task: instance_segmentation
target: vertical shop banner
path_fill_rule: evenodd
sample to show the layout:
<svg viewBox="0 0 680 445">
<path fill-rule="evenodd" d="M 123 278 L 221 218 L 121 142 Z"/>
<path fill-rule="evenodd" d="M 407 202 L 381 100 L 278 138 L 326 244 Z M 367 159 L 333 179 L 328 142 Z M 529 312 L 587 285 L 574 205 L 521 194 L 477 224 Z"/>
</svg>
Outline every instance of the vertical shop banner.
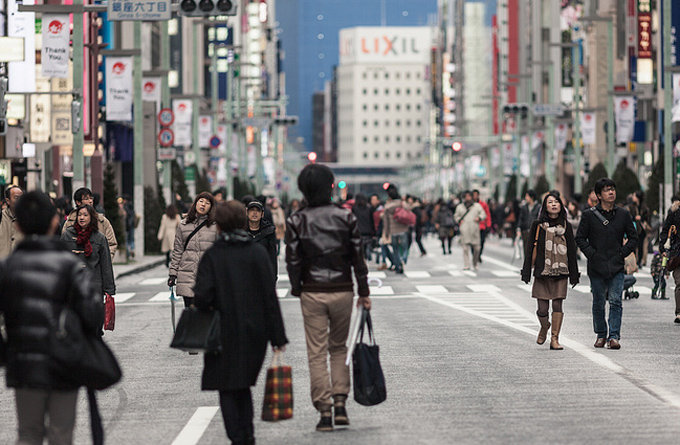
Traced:
<svg viewBox="0 0 680 445">
<path fill-rule="evenodd" d="M 10 37 L 20 37 L 24 39 L 24 61 L 20 62 L 8 62 L 8 84 L 9 92 L 35 92 L 35 67 L 36 63 L 35 58 L 35 13 L 31 12 L 18 12 L 18 4 L 16 0 L 8 0 L 7 5 L 7 12 L 8 18 L 7 35 Z M 35 0 L 23 0 L 22 5 L 35 5 Z"/>
<path fill-rule="evenodd" d="M 69 51 L 69 42 L 70 38 L 69 25 L 69 14 L 64 14 L 50 15 L 44 14 L 42 18 L 42 45 L 41 56 L 42 76 L 49 78 L 64 78 L 68 76 Z"/>
<path fill-rule="evenodd" d="M 566 124 L 562 123 L 556 125 L 555 130 L 555 151 L 561 151 L 565 150 L 567 142 L 567 138 L 568 128 Z"/>
<path fill-rule="evenodd" d="M 507 143 L 502 146 L 503 162 L 503 173 L 506 175 L 513 175 L 514 157 L 514 143 Z"/>
<path fill-rule="evenodd" d="M 133 101 L 132 86 L 132 67 L 132 57 L 107 57 L 105 66 L 106 76 L 106 115 L 107 121 L 132 121 L 132 105 Z"/>
<path fill-rule="evenodd" d="M 161 107 L 161 81 L 160 77 L 144 77 L 142 83 L 142 95 L 143 101 L 154 102 L 156 105 L 156 112 L 160 111 Z"/>
<path fill-rule="evenodd" d="M 616 144 L 623 144 L 631 141 L 633 136 L 635 124 L 635 106 L 634 97 L 630 96 L 620 96 L 614 98 L 616 133 Z"/>
<path fill-rule="evenodd" d="M 30 99 L 30 141 L 34 143 L 45 143 L 50 141 L 51 125 L 51 98 L 49 94 L 42 94 L 38 95 L 32 95 Z M 51 85 L 49 78 L 37 76 L 36 81 L 36 92 L 49 92 Z M 68 75 L 68 62 L 66 72 Z"/>
<path fill-rule="evenodd" d="M 521 148 L 519 160 L 519 169 L 520 175 L 527 177 L 530 173 L 530 163 L 532 160 L 530 145 L 530 140 L 528 135 L 521 136 Z"/>
<path fill-rule="evenodd" d="M 581 135 L 583 144 L 595 144 L 596 136 L 596 117 L 595 113 L 583 113 L 580 118 L 581 120 Z"/>
<path fill-rule="evenodd" d="M 53 145 L 71 145 L 73 140 L 73 136 L 71 132 L 71 106 L 72 98 L 70 94 L 59 94 L 51 96 L 51 141 Z M 72 64 L 70 61 L 68 76 L 65 78 L 55 78 L 51 79 L 51 88 L 53 92 L 67 92 L 73 90 L 72 81 Z"/>
<path fill-rule="evenodd" d="M 210 144 L 210 139 L 212 136 L 212 116 L 206 115 L 201 115 L 199 118 L 198 133 L 199 147 L 205 148 L 209 148 Z"/>
<path fill-rule="evenodd" d="M 172 127 L 175 137 L 174 146 L 184 146 L 192 144 L 192 125 L 193 103 L 191 99 L 178 99 L 173 101 L 172 106 L 175 119 Z"/>
<path fill-rule="evenodd" d="M 672 118 L 672 122 L 680 122 L 680 74 L 675 73 L 672 75 L 673 89 L 673 97 Z"/>
<path fill-rule="evenodd" d="M 531 146 L 532 150 L 536 150 L 536 149 L 540 148 L 545 139 L 545 135 L 543 131 L 537 131 L 533 133 Z"/>
<path fill-rule="evenodd" d="M 227 125 L 223 124 L 219 124 L 217 127 L 217 135 L 220 139 L 220 145 L 218 146 L 218 150 L 220 154 L 226 154 L 226 147 L 228 142 L 227 139 L 228 135 L 227 130 Z"/>
</svg>

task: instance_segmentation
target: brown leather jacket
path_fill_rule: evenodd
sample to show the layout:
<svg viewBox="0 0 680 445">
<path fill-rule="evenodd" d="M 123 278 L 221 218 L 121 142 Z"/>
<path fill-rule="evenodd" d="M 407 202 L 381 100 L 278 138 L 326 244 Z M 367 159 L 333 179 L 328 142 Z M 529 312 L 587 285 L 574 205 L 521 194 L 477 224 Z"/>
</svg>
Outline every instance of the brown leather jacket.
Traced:
<svg viewBox="0 0 680 445">
<path fill-rule="evenodd" d="M 329 205 L 306 207 L 291 215 L 287 220 L 285 241 L 286 245 L 286 260 L 292 295 L 299 297 L 302 291 L 317 292 L 332 292 L 353 291 L 352 272 L 353 267 L 360 296 L 369 296 L 369 290 L 367 278 L 368 270 L 362 253 L 361 240 L 356 218 L 351 212 L 336 205 Z"/>
</svg>

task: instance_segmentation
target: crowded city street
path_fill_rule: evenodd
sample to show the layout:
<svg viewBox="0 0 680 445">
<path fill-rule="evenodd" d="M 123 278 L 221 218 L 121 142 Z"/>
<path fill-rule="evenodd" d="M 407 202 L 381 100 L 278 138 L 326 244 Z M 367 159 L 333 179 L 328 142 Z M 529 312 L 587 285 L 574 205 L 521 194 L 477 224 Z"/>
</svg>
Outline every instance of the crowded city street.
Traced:
<svg viewBox="0 0 680 445">
<path fill-rule="evenodd" d="M 299 299 L 291 296 L 283 261 L 279 264 L 278 294 L 290 344 L 283 357 L 292 366 L 295 407 L 294 419 L 272 424 L 258 421 L 263 392 L 264 370 L 253 390 L 257 435 L 261 443 L 298 444 L 368 443 L 372 444 L 515 443 L 584 443 L 605 436 L 608 443 L 673 443 L 680 432 L 680 376 L 677 372 L 680 344 L 675 340 L 680 326 L 673 323 L 673 300 L 650 300 L 652 282 L 642 270 L 635 288 L 640 294 L 638 299 L 624 300 L 622 350 L 592 349 L 591 297 L 587 279 L 567 293 L 564 327 L 560 340 L 566 350 L 560 352 L 535 344 L 537 326 L 534 303 L 527 285 L 520 283 L 518 261 L 513 262 L 510 240 L 489 239 L 478 272 L 463 271 L 460 245 L 454 245 L 452 256 L 437 253 L 438 240 L 427 238 L 425 245 L 432 253 L 420 258 L 413 250 L 404 276 L 376 270 L 374 262 L 370 267 L 372 310 L 376 340 L 380 349 L 388 396 L 384 403 L 371 408 L 347 403 L 352 425 L 331 436 L 309 430 L 317 417 L 309 399 L 307 365 Z M 171 311 L 165 266 L 161 266 L 117 279 L 117 329 L 103 336 L 118 356 L 125 374 L 120 384 L 99 394 L 105 432 L 110 443 L 224 444 L 224 434 L 215 393 L 199 391 L 202 358 L 168 348 L 172 336 Z M 12 393 L 2 388 L 0 392 L 0 443 L 11 443 L 15 433 Z M 87 443 L 89 433 L 86 400 L 81 395 L 75 443 Z"/>
</svg>

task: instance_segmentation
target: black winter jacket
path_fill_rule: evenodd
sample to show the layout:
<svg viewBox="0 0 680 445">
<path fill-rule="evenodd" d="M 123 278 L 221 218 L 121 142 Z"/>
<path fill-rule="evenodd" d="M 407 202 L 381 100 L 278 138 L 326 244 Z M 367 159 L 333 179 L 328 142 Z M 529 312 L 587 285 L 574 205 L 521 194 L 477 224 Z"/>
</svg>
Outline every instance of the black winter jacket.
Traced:
<svg viewBox="0 0 680 445">
<path fill-rule="evenodd" d="M 247 388 L 255 384 L 264 359 L 268 342 L 275 346 L 283 346 L 288 342 L 275 289 L 273 270 L 267 260 L 267 254 L 262 246 L 251 241 L 245 233 L 230 234 L 228 240 L 222 235 L 204 254 L 199 264 L 194 289 L 194 303 L 199 309 L 220 311 L 222 350 L 220 354 L 205 354 L 202 390 L 231 390 Z"/>
<path fill-rule="evenodd" d="M 599 204 L 596 209 L 610 222 L 605 226 L 591 209 L 584 210 L 575 238 L 575 242 L 588 259 L 588 275 L 599 277 L 603 279 L 609 279 L 619 273 L 624 271 L 624 258 L 635 251 L 638 243 L 638 237 L 630 213 L 621 207 L 614 207 L 611 211 L 605 212 Z M 623 245 L 624 235 L 629 240 Z"/>
<path fill-rule="evenodd" d="M 353 267 L 359 296 L 369 296 L 369 289 L 367 279 L 368 269 L 363 256 L 361 239 L 356 218 L 351 212 L 333 204 L 319 206 L 311 206 L 303 208 L 289 217 L 287 221 L 286 238 L 286 260 L 292 295 L 299 297 L 302 291 L 317 292 L 332 292 L 353 291 L 352 272 Z"/>
<path fill-rule="evenodd" d="M 571 224 L 561 219 L 550 221 L 550 227 L 561 224 L 566 226 L 565 237 L 567 248 L 567 264 L 569 272 L 568 276 L 570 284 L 575 285 L 579 283 L 580 275 L 578 268 L 577 257 L 577 247 L 574 240 L 574 233 Z M 541 223 L 538 221 L 534 221 L 529 232 L 529 241 L 526 246 L 523 268 L 521 272 L 522 280 L 526 283 L 530 282 L 532 266 L 533 245 L 536 235 L 536 231 Z M 541 228 L 538 235 L 536 250 L 536 259 L 533 276 L 536 277 L 542 277 L 545 265 L 545 241 L 546 235 L 545 231 Z M 553 277 L 556 278 L 567 278 L 565 277 Z"/>
<path fill-rule="evenodd" d="M 365 237 L 370 236 L 375 236 L 375 231 L 373 221 L 373 212 L 370 206 L 367 205 L 362 207 L 356 205 L 352 207 L 352 212 L 356 217 L 360 234 Z"/>
<path fill-rule="evenodd" d="M 61 309 L 68 305 L 77 313 L 86 332 L 97 333 L 104 320 L 104 311 L 102 295 L 95 291 L 91 283 L 91 272 L 56 238 L 30 236 L 20 243 L 14 252 L 0 266 L 0 311 L 4 314 L 8 338 L 8 351 L 6 377 L 7 387 L 49 390 L 75 390 L 75 386 L 56 377 L 53 371 L 55 365 L 50 354 L 50 340 L 56 330 Z"/>
<path fill-rule="evenodd" d="M 277 274 L 277 243 L 275 231 L 276 231 L 275 226 L 263 217 L 260 222 L 260 229 L 256 232 L 247 231 L 251 238 L 257 243 L 263 246 L 267 252 L 275 275 Z"/>
<path fill-rule="evenodd" d="M 680 209 L 673 210 L 673 206 L 667 216 L 663 224 L 659 239 L 659 249 L 663 254 L 665 251 L 664 245 L 668 237 L 671 226 L 675 226 L 676 230 L 675 234 L 671 234 L 671 241 L 670 250 L 668 253 L 669 258 L 680 256 Z"/>
</svg>

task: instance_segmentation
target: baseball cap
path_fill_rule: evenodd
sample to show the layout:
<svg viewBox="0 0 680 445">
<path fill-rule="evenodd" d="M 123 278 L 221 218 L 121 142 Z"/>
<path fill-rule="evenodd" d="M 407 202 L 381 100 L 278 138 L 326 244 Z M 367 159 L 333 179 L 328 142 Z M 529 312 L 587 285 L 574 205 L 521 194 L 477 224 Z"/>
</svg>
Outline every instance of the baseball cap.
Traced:
<svg viewBox="0 0 680 445">
<path fill-rule="evenodd" d="M 261 202 L 257 201 L 252 201 L 248 203 L 247 208 L 248 209 L 250 209 L 254 207 L 258 208 L 260 211 L 264 211 L 264 208 Z"/>
</svg>

